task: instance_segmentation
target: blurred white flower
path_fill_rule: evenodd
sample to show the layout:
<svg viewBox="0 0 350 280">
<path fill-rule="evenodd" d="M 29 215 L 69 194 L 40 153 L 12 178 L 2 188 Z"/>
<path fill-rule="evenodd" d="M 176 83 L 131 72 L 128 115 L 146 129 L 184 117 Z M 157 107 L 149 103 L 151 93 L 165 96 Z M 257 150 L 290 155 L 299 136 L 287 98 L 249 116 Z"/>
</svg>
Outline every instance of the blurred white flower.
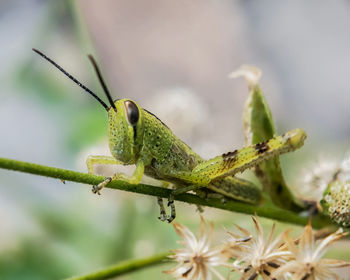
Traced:
<svg viewBox="0 0 350 280">
<path fill-rule="evenodd" d="M 304 198 L 313 199 L 318 201 L 321 200 L 323 192 L 325 191 L 329 183 L 332 182 L 339 172 L 340 168 L 340 164 L 333 160 L 319 159 L 316 163 L 305 171 L 302 181 L 298 190 Z"/>
<path fill-rule="evenodd" d="M 164 89 L 155 94 L 146 104 L 146 108 L 152 108 L 152 113 L 154 113 L 169 126 L 172 131 L 181 138 L 184 137 L 195 137 L 196 133 L 195 132 L 196 128 L 203 126 L 209 115 L 208 107 L 198 95 L 190 89 L 178 87 L 179 88 L 173 87 L 175 88 Z"/>
<path fill-rule="evenodd" d="M 208 229 L 206 229 L 206 225 L 203 218 L 201 217 L 200 235 L 198 240 L 188 228 L 178 223 L 172 223 L 176 232 L 182 239 L 179 243 L 185 246 L 183 248 L 174 250 L 174 255 L 170 256 L 170 257 L 175 259 L 179 264 L 174 268 L 164 272 L 173 276 L 177 279 L 187 279 L 208 280 L 212 279 L 212 272 L 220 279 L 222 280 L 226 279 L 213 267 L 222 266 L 226 266 L 233 267 L 228 263 L 229 255 L 224 245 L 213 247 L 210 246 L 213 232 L 213 225 L 211 222 Z"/>
<path fill-rule="evenodd" d="M 308 224 L 305 228 L 299 240 L 298 246 L 296 245 L 294 240 L 292 240 L 287 232 L 284 233 L 284 237 L 288 249 L 292 254 L 293 259 L 273 272 L 272 277 L 279 278 L 288 275 L 290 277 L 286 279 L 301 280 L 318 280 L 343 279 L 332 270 L 332 268 L 336 268 L 349 266 L 350 262 L 340 261 L 342 260 L 326 259 L 321 259 L 330 245 L 340 239 L 347 234 L 340 229 L 319 242 L 315 242 L 314 236 L 312 232 L 311 224 Z"/>
<path fill-rule="evenodd" d="M 320 158 L 316 163 L 305 171 L 302 181 L 299 185 L 298 191 L 304 198 L 316 200 L 318 201 L 322 199 L 323 194 L 327 188 L 329 184 L 337 180 L 345 181 L 350 179 L 350 156 L 349 154 L 341 161 L 332 160 L 324 158 Z"/>
<path fill-rule="evenodd" d="M 240 280 L 247 279 L 252 280 L 256 279 L 260 276 L 264 279 L 271 279 L 270 276 L 275 269 L 286 263 L 286 261 L 290 259 L 291 252 L 287 251 L 285 247 L 281 247 L 283 240 L 282 242 L 283 233 L 278 236 L 277 238 L 273 239 L 275 224 L 273 224 L 271 231 L 266 240 L 264 238 L 264 233 L 260 223 L 259 222 L 256 217 L 252 217 L 257 233 L 256 237 L 250 235 L 248 231 L 245 232 L 242 228 L 238 229 L 250 238 L 241 241 L 236 237 L 234 240 L 233 246 L 231 246 L 231 256 L 236 259 L 234 263 L 235 268 L 242 272 Z"/>
</svg>

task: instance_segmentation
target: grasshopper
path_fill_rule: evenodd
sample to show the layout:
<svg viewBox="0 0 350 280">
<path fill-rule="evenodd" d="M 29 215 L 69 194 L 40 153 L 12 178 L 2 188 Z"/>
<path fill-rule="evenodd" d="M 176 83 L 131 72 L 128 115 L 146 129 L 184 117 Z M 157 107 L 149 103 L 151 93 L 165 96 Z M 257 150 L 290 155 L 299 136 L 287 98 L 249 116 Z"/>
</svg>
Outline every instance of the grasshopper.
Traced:
<svg viewBox="0 0 350 280">
<path fill-rule="evenodd" d="M 109 106 L 94 93 L 52 60 L 38 50 L 32 49 L 38 54 L 52 64 L 79 86 L 96 99 L 104 107 L 108 115 L 109 148 L 112 156 L 88 156 L 87 161 L 88 172 L 93 174 L 95 164 L 132 165 L 136 166 L 134 173 L 130 176 L 118 172 L 113 177 L 106 177 L 104 181 L 92 188 L 93 193 L 100 194 L 100 190 L 116 179 L 125 181 L 131 184 L 138 184 L 144 174 L 163 181 L 165 185 L 171 183 L 175 187 L 168 200 L 168 205 L 171 209 L 171 214 L 167 217 L 162 198 L 158 197 L 157 200 L 160 207 L 160 220 L 169 222 L 173 221 L 176 215 L 174 203 L 174 196 L 189 191 L 195 191 L 198 195 L 215 196 L 237 200 L 256 205 L 262 201 L 262 194 L 260 188 L 248 181 L 235 177 L 235 174 L 255 166 L 262 161 L 281 154 L 295 150 L 303 145 L 306 135 L 302 129 L 296 129 L 261 143 L 249 146 L 220 155 L 208 160 L 203 159 L 175 135 L 162 121 L 149 111 L 140 107 L 135 101 L 128 99 L 119 99 L 113 100 L 94 59 L 90 54 L 89 57 L 108 100 Z"/>
</svg>

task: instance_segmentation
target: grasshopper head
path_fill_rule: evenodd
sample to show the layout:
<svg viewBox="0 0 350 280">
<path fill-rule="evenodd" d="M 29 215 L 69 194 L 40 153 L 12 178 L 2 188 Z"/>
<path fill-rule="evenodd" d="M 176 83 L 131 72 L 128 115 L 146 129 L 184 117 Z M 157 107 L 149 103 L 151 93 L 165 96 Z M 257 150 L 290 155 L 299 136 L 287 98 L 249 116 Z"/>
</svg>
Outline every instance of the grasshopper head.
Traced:
<svg viewBox="0 0 350 280">
<path fill-rule="evenodd" d="M 133 101 L 129 99 L 120 99 L 113 102 L 114 106 L 108 109 L 109 144 L 112 155 L 119 160 L 126 164 L 134 164 L 138 157 L 140 151 L 143 135 L 143 121 L 141 108 Z"/>
<path fill-rule="evenodd" d="M 117 159 L 126 164 L 131 164 L 135 163 L 139 155 L 143 138 L 143 117 L 141 108 L 134 102 L 128 99 L 124 99 L 113 101 L 110 93 L 104 81 L 100 71 L 92 55 L 88 56 L 93 66 L 108 100 L 110 105 L 109 106 L 99 97 L 92 91 L 80 82 L 55 62 L 37 49 L 32 49 L 38 54 L 53 65 L 76 84 L 87 92 L 101 104 L 108 113 L 109 125 L 109 144 L 112 155 Z"/>
</svg>

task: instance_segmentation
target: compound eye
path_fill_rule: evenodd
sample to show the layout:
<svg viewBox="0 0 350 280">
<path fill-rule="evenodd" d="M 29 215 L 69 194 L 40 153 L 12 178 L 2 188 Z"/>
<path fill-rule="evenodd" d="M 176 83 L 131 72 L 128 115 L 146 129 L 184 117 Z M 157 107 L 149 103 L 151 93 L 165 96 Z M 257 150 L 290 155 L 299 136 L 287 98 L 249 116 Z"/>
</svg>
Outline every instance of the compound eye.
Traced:
<svg viewBox="0 0 350 280">
<path fill-rule="evenodd" d="M 134 103 L 131 101 L 126 101 L 125 100 L 124 105 L 126 109 L 126 113 L 128 121 L 132 126 L 135 126 L 137 123 L 139 119 L 139 110 L 135 103 Z"/>
</svg>

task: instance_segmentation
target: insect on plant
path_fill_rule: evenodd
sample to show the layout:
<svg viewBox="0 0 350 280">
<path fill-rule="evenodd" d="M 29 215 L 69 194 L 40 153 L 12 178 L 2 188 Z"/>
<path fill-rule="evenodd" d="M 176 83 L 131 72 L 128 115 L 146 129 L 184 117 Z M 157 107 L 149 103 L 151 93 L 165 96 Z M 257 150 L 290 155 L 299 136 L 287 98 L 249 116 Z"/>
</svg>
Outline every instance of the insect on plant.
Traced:
<svg viewBox="0 0 350 280">
<path fill-rule="evenodd" d="M 296 149 L 302 146 L 306 137 L 305 131 L 299 129 L 295 129 L 284 134 L 273 138 L 267 141 L 217 156 L 209 160 L 205 160 L 197 154 L 174 134 L 160 119 L 150 112 L 142 108 L 135 102 L 129 99 L 119 99 L 113 100 L 94 58 L 90 55 L 88 56 L 95 70 L 110 106 L 51 59 L 38 50 L 32 49 L 38 54 L 51 63 L 68 77 L 92 96 L 104 107 L 108 114 L 109 147 L 112 156 L 88 156 L 87 161 L 88 172 L 93 174 L 94 166 L 98 164 L 135 165 L 136 169 L 131 177 L 121 173 L 117 173 L 112 177 L 106 177 L 104 181 L 92 188 L 93 193 L 98 193 L 113 180 L 118 179 L 133 184 L 138 184 L 144 174 L 163 181 L 164 186 L 173 184 L 173 190 L 168 200 L 168 205 L 171 209 L 171 214 L 167 217 L 162 198 L 158 197 L 157 201 L 160 207 L 160 220 L 171 222 L 176 216 L 174 201 L 174 196 L 189 191 L 195 191 L 197 195 L 208 197 L 212 196 L 227 199 L 233 199 L 253 204 L 259 204 L 262 200 L 261 190 L 251 182 L 235 177 L 234 175 L 256 165 L 262 161 L 270 158 Z"/>
</svg>

